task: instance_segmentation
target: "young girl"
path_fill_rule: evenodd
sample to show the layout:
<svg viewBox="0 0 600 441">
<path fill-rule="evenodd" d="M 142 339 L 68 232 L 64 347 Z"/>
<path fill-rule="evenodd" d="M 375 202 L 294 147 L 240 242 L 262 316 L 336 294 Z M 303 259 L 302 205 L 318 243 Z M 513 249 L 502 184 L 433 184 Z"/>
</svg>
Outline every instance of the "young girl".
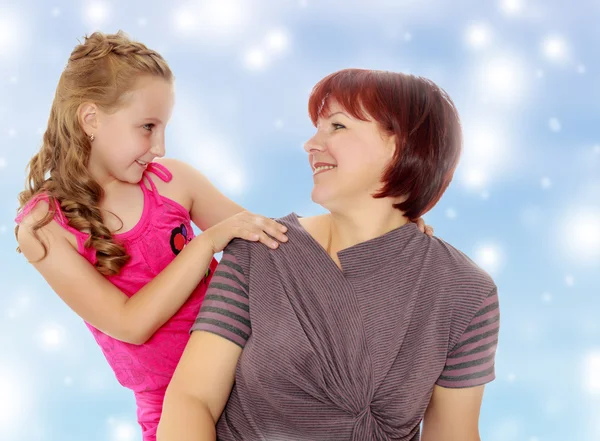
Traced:
<svg viewBox="0 0 600 441">
<path fill-rule="evenodd" d="M 85 321 L 121 384 L 135 392 L 138 418 L 145 441 L 154 441 L 165 391 L 185 346 L 216 263 L 212 255 L 222 250 L 233 237 L 261 242 L 275 249 L 278 244 L 273 239 L 284 241 L 286 228 L 270 219 L 248 213 L 220 193 L 194 168 L 173 160 L 153 161 L 165 154 L 165 130 L 173 105 L 173 76 L 165 60 L 157 53 L 119 33 L 112 35 L 94 33 L 74 49 L 59 81 L 41 149 L 30 162 L 26 190 L 21 193 L 16 232 L 20 250 L 67 305 Z M 205 232 L 194 238 L 191 221 Z"/>
</svg>

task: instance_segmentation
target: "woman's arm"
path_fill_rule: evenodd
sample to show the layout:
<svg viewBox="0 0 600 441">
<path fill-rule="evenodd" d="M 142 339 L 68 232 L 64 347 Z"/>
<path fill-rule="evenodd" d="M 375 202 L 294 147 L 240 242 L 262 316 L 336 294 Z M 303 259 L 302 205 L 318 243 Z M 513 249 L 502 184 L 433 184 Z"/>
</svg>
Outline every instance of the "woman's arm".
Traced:
<svg viewBox="0 0 600 441">
<path fill-rule="evenodd" d="M 447 356 L 446 365 L 435 386 L 423 422 L 422 441 L 480 441 L 478 423 L 484 389 L 484 385 L 495 378 L 495 357 L 498 339 L 500 317 L 497 290 L 495 286 L 485 296 L 461 336 Z"/>
<path fill-rule="evenodd" d="M 191 337 L 166 392 L 162 414 L 157 434 L 157 441 L 212 441 L 216 439 L 215 425 L 223 411 L 234 382 L 236 364 L 242 351 L 241 347 L 215 334 L 196 330 Z"/>
<path fill-rule="evenodd" d="M 243 258 L 248 244 L 238 241 L 233 243 L 223 252 L 223 257 L 214 274 L 201 309 L 192 329 L 194 330 L 166 393 L 162 415 L 158 430 L 158 441 L 215 440 L 215 424 L 222 413 L 234 383 L 235 369 L 239 357 L 251 333 L 249 287 L 246 277 L 249 259 Z M 243 259 L 238 260 L 234 252 Z"/>
<path fill-rule="evenodd" d="M 480 441 L 478 422 L 483 394 L 484 386 L 480 386 L 469 388 L 456 389 L 444 388 L 436 385 L 424 417 L 421 441 Z"/>
</svg>

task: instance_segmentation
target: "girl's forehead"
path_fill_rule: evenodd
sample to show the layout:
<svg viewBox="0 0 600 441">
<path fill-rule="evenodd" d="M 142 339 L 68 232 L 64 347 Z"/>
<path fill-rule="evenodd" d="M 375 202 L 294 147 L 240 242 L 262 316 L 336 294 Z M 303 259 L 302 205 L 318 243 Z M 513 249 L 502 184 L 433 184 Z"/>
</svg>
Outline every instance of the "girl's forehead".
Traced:
<svg viewBox="0 0 600 441">
<path fill-rule="evenodd" d="M 133 111 L 163 112 L 168 111 L 174 105 L 174 89 L 167 84 L 163 84 L 162 86 L 150 87 L 149 85 L 145 87 L 141 87 L 133 90 L 127 98 L 129 108 Z"/>
</svg>

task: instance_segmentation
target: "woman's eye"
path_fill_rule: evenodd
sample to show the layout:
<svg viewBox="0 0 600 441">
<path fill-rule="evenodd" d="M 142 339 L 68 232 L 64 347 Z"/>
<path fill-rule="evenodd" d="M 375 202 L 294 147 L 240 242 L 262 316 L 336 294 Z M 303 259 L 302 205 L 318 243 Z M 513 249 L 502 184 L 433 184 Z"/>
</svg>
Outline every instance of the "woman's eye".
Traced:
<svg viewBox="0 0 600 441">
<path fill-rule="evenodd" d="M 332 123 L 332 125 L 335 131 L 336 130 L 345 128 L 345 126 L 341 124 L 337 123 Z"/>
<path fill-rule="evenodd" d="M 152 123 L 148 123 L 150 124 L 146 124 L 142 126 L 145 130 L 151 131 L 154 126 L 156 126 Z"/>
</svg>

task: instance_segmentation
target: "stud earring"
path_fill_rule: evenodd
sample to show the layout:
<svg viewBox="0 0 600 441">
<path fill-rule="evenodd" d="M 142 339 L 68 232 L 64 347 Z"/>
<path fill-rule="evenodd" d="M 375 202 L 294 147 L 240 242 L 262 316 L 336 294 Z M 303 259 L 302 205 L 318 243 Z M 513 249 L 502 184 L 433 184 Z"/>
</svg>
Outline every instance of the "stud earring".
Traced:
<svg viewBox="0 0 600 441">
<path fill-rule="evenodd" d="M 96 135 L 92 134 L 88 136 L 89 140 L 91 141 L 89 142 L 93 142 L 95 138 L 95 136 Z"/>
</svg>

